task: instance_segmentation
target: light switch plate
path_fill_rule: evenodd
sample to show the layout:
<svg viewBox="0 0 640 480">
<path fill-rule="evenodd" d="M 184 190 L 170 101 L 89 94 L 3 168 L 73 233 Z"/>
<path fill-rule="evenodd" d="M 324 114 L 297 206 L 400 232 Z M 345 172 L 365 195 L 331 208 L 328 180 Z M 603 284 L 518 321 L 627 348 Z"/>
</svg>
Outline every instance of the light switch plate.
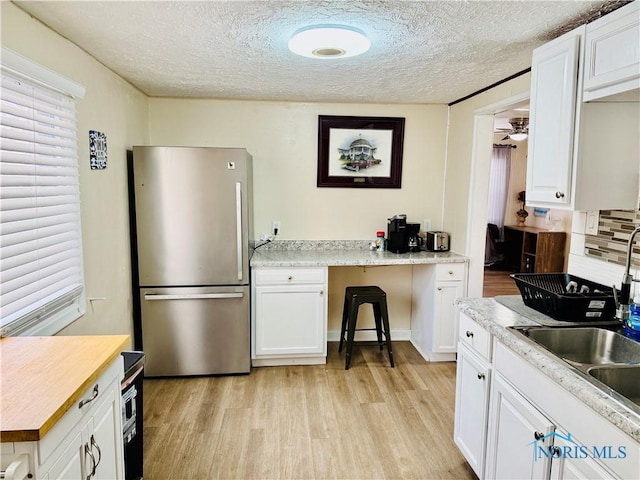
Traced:
<svg viewBox="0 0 640 480">
<path fill-rule="evenodd" d="M 598 235 L 599 211 L 595 211 L 587 211 L 586 219 L 585 224 L 585 233 L 589 235 Z"/>
</svg>

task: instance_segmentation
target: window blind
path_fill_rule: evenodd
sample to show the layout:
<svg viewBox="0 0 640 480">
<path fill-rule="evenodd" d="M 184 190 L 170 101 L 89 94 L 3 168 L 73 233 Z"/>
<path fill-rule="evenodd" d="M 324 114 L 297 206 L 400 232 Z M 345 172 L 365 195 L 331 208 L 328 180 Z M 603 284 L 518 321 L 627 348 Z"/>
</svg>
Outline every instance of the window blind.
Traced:
<svg viewBox="0 0 640 480">
<path fill-rule="evenodd" d="M 78 300 L 83 291 L 82 252 L 80 220 L 79 180 L 75 102 L 72 97 L 20 76 L 2 69 L 0 97 L 0 303 L 2 336 L 20 333 Z"/>
</svg>

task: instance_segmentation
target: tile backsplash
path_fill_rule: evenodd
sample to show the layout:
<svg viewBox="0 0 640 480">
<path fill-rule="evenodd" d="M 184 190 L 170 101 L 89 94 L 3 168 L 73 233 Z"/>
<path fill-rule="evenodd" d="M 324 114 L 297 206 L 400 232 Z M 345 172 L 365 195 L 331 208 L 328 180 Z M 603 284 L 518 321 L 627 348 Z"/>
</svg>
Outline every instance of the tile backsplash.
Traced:
<svg viewBox="0 0 640 480">
<path fill-rule="evenodd" d="M 640 212 L 632 210 L 604 210 L 599 212 L 598 235 L 585 235 L 585 255 L 609 262 L 622 265 L 626 265 L 626 254 L 628 241 L 631 233 L 640 222 Z M 634 244 L 632 256 L 632 265 L 635 267 L 640 267 L 640 233 L 636 238 L 636 243 Z"/>
</svg>

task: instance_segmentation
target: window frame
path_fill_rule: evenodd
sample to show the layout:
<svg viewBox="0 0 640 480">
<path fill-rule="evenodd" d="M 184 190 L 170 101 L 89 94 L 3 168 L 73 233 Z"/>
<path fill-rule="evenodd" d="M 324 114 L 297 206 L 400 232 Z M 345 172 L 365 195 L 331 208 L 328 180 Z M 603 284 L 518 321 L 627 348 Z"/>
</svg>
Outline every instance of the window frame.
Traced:
<svg viewBox="0 0 640 480">
<path fill-rule="evenodd" d="M 25 315 L 0 328 L 0 336 L 35 335 L 54 335 L 86 313 L 86 298 L 82 246 L 82 235 L 80 219 L 78 219 L 80 279 L 80 286 L 47 303 L 47 308 L 40 308 Z M 84 98 L 85 92 L 85 87 L 41 65 L 2 46 L 0 62 L 0 70 L 14 78 L 21 78 L 30 83 L 62 94 L 75 100 Z M 78 211 L 81 212 L 81 201 L 78 193 L 77 202 Z M 75 120 L 77 126 L 78 120 L 76 111 Z M 78 135 L 76 134 L 76 147 L 78 142 Z M 76 154 L 76 165 L 79 160 Z M 78 170 L 78 183 L 80 175 Z M 33 314 L 37 310 L 39 314 Z"/>
</svg>

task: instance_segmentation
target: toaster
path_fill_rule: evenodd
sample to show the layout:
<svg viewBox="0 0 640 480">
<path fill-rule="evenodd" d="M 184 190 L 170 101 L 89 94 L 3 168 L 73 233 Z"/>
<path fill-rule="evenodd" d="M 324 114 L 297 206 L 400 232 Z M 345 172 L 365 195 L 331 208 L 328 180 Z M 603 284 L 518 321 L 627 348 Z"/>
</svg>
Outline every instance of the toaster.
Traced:
<svg viewBox="0 0 640 480">
<path fill-rule="evenodd" d="M 427 231 L 426 236 L 425 248 L 427 251 L 440 252 L 449 251 L 450 247 L 450 238 L 448 233 L 441 231 Z"/>
</svg>

